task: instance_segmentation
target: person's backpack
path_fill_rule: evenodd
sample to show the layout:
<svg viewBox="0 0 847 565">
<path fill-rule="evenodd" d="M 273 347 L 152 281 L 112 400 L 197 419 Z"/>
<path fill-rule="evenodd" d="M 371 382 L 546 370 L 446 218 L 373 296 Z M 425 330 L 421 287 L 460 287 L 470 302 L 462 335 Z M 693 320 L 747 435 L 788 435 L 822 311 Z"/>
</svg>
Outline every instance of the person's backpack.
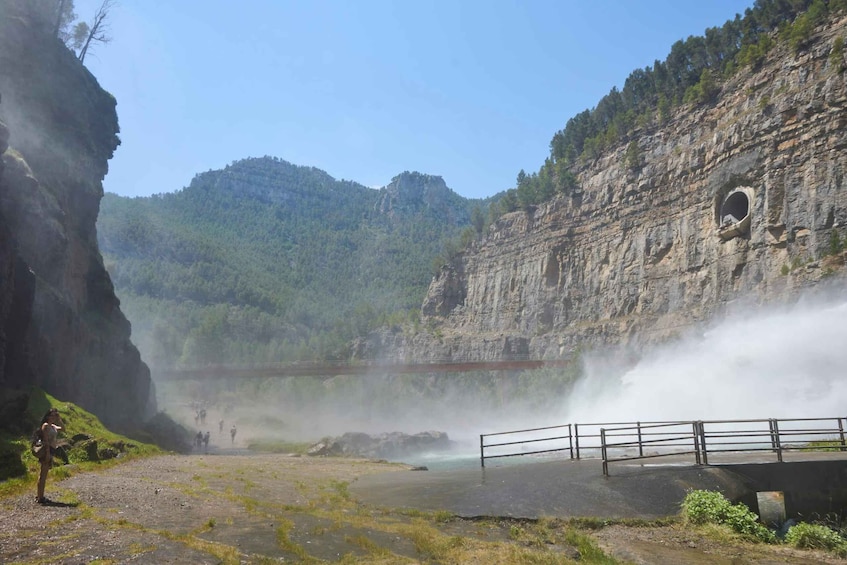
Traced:
<svg viewBox="0 0 847 565">
<path fill-rule="evenodd" d="M 41 428 L 39 427 L 33 432 L 31 440 L 31 452 L 37 459 L 42 460 L 49 454 L 49 447 L 43 441 Z"/>
</svg>

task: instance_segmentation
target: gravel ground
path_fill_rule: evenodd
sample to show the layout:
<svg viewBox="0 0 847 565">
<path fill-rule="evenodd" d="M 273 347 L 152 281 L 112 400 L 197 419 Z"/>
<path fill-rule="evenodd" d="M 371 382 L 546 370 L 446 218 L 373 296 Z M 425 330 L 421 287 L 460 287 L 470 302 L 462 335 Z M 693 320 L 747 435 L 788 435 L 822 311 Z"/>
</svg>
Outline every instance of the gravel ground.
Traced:
<svg viewBox="0 0 847 565">
<path fill-rule="evenodd" d="M 350 496 L 346 487 L 361 476 L 377 473 L 409 472 L 407 466 L 369 461 L 334 458 L 305 458 L 281 455 L 171 455 L 136 460 L 98 472 L 81 473 L 63 481 L 48 480 L 47 495 L 56 503 L 36 505 L 33 494 L 0 500 L 0 563 L 255 563 L 346 560 L 367 563 L 378 554 L 382 563 L 437 562 L 422 556 L 413 536 L 397 533 L 415 523 L 415 513 L 371 506 Z M 802 552 L 776 547 L 718 544 L 679 527 L 645 528 L 613 526 L 592 533 L 607 553 L 630 563 L 718 564 L 729 563 L 843 563 L 822 553 Z M 458 519 L 442 522 L 431 520 L 445 536 L 509 543 L 509 521 L 499 525 Z M 553 562 L 570 562 L 573 552 L 564 548 Z"/>
</svg>

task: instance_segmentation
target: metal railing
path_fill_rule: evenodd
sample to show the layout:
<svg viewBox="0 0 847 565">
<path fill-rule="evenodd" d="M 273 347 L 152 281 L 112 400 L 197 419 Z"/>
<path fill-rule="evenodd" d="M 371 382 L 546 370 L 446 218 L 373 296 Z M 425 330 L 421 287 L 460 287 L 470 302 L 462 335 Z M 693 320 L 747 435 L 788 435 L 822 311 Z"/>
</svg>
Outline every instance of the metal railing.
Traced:
<svg viewBox="0 0 847 565">
<path fill-rule="evenodd" d="M 789 451 L 813 451 L 823 449 L 810 442 L 827 439 L 835 443 L 827 448 L 846 452 L 845 429 L 847 418 L 841 417 L 817 418 L 677 421 L 570 424 L 480 435 L 480 460 L 483 468 L 487 459 L 544 454 L 567 451 L 570 459 L 579 459 L 586 454 L 602 460 L 604 475 L 609 475 L 609 463 L 662 457 L 691 455 L 697 465 L 709 465 L 709 455 L 718 456 L 723 453 L 774 452 L 779 463 L 784 461 L 783 454 Z M 509 436 L 509 441 L 490 443 L 491 438 Z M 514 450 L 515 446 L 522 446 L 518 452 Z M 554 430 L 556 435 L 545 434 Z"/>
<path fill-rule="evenodd" d="M 481 466 L 484 467 L 486 459 L 490 459 L 543 454 L 567 451 L 570 459 L 580 459 L 587 453 L 597 457 L 601 451 L 601 429 L 606 426 L 629 426 L 631 422 L 610 422 L 606 423 L 578 423 L 485 434 L 480 434 L 480 454 Z M 497 443 L 486 443 L 487 438 L 500 437 L 509 436 L 509 441 Z M 518 451 L 509 451 L 505 449 L 513 446 L 521 446 L 525 448 Z M 636 425 L 665 424 L 669 422 L 643 422 Z M 542 435 L 549 430 L 556 430 L 556 435 Z"/>
</svg>

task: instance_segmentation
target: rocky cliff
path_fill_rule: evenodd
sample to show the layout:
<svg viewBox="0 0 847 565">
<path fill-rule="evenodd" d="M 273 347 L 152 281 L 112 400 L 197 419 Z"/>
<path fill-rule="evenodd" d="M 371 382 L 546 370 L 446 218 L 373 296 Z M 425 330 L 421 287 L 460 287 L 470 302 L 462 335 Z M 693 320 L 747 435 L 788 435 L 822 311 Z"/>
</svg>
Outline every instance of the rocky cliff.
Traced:
<svg viewBox="0 0 847 565">
<path fill-rule="evenodd" d="M 119 143 L 115 99 L 100 88 L 96 80 L 57 39 L 38 26 L 33 11 L 37 4 L 18 0 L 0 0 L 0 122 L 0 149 L 3 164 L 0 183 L 0 388 L 25 390 L 36 384 L 57 397 L 72 401 L 97 414 L 108 425 L 125 430 L 133 428 L 155 410 L 155 397 L 147 367 L 130 341 L 130 326 L 121 312 L 97 246 L 95 226 L 107 163 Z"/>
<path fill-rule="evenodd" d="M 795 299 L 803 289 L 825 285 L 842 292 L 846 291 L 843 243 L 847 237 L 847 90 L 844 55 L 832 52 L 836 37 L 847 37 L 847 20 L 840 19 L 818 29 L 807 47 L 795 54 L 785 45 L 777 46 L 758 69 L 742 71 L 723 84 L 719 100 L 708 106 L 682 107 L 664 127 L 641 130 L 636 137 L 638 164 L 626 158 L 627 143 L 576 169 L 580 190 L 528 211 L 513 212 L 502 217 L 483 238 L 433 280 L 421 312 L 428 330 L 408 339 L 397 332 L 374 335 L 359 353 L 363 356 L 383 356 L 413 359 L 495 359 L 525 355 L 535 358 L 566 355 L 575 348 L 662 341 L 732 308 Z"/>
</svg>

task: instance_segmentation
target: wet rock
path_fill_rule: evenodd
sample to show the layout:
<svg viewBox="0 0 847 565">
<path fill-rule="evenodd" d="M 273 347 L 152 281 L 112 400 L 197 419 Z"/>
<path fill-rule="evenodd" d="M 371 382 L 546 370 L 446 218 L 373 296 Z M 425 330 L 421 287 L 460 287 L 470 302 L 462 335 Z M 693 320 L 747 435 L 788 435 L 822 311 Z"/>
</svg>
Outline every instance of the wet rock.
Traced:
<svg viewBox="0 0 847 565">
<path fill-rule="evenodd" d="M 439 431 L 428 431 L 411 435 L 400 432 L 386 433 L 374 436 L 359 432 L 349 432 L 337 438 L 325 438 L 310 447 L 306 454 L 314 456 L 343 456 L 362 457 L 374 459 L 395 459 L 413 454 L 431 451 L 448 450 L 452 445 L 447 433 Z"/>
</svg>

